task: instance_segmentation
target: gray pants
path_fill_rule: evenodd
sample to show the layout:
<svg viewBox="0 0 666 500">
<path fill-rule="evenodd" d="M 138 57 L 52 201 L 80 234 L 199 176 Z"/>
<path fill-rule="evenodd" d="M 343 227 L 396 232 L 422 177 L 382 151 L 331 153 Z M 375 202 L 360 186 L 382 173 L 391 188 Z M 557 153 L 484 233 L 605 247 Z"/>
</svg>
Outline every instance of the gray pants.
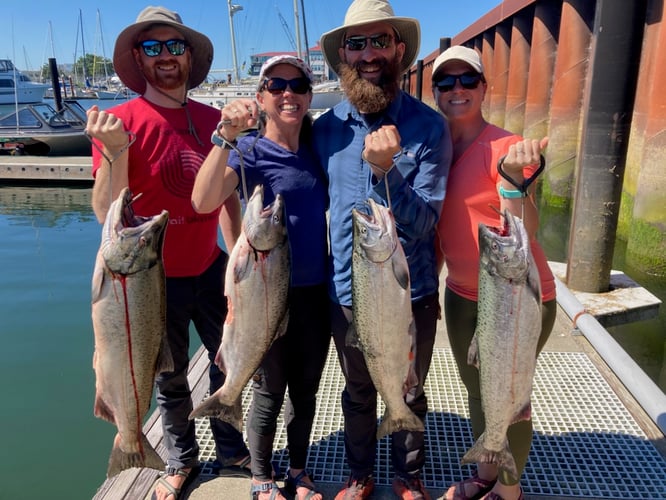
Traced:
<svg viewBox="0 0 666 500">
<path fill-rule="evenodd" d="M 167 466 L 179 469 L 198 465 L 199 448 L 195 435 L 195 422 L 187 418 L 193 407 L 187 377 L 190 344 L 189 327 L 193 323 L 211 361 L 209 372 L 211 394 L 224 384 L 224 375 L 213 362 L 221 341 L 221 329 L 227 311 L 223 288 L 223 279 L 227 258 L 226 254 L 222 254 L 201 276 L 182 278 L 168 278 L 166 283 L 167 309 L 167 334 L 174 361 L 175 371 L 161 374 L 157 377 L 157 401 L 161 412 L 165 446 L 168 452 Z M 248 452 L 241 433 L 232 426 L 213 417 L 210 421 L 211 430 L 216 443 L 217 459 L 247 456 Z"/>
<path fill-rule="evenodd" d="M 377 391 L 372 382 L 362 353 L 359 349 L 346 345 L 346 335 L 353 318 L 351 307 L 332 304 L 331 316 L 333 333 L 339 360 L 346 382 L 342 395 L 342 408 L 345 419 L 344 423 L 346 456 L 353 478 L 361 479 L 373 474 L 375 465 L 377 441 L 376 437 L 377 423 Z M 412 307 L 416 328 L 416 345 L 415 370 L 418 381 L 417 385 L 411 387 L 405 396 L 405 402 L 424 423 L 427 411 L 427 398 L 423 388 L 430 365 L 440 311 L 438 294 L 433 294 L 413 303 Z M 403 477 L 418 476 L 425 462 L 424 432 L 400 431 L 391 435 L 391 455 L 393 468 L 396 474 Z"/>
</svg>

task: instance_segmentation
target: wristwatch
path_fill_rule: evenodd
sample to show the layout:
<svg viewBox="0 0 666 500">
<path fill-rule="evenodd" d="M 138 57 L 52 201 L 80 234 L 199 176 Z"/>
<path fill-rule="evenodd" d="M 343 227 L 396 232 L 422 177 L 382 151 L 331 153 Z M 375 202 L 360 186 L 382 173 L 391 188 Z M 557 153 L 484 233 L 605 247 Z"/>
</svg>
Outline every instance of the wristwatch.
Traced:
<svg viewBox="0 0 666 500">
<path fill-rule="evenodd" d="M 219 132 L 223 122 L 220 122 L 211 136 L 211 143 L 221 148 L 230 150 L 235 148 L 237 144 L 236 140 L 231 141 L 227 141 Z"/>
</svg>

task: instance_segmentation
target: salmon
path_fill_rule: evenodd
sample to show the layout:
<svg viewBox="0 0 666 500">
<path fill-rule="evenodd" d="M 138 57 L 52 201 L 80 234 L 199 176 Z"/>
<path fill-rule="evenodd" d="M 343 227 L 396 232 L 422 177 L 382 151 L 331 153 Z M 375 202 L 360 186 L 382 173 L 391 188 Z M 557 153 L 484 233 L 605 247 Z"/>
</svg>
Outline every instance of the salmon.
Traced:
<svg viewBox="0 0 666 500">
<path fill-rule="evenodd" d="M 504 223 L 502 227 L 497 228 L 479 224 L 479 237 L 480 259 L 477 326 L 468 353 L 468 362 L 479 368 L 482 405 L 485 418 L 485 431 L 463 457 L 462 463 L 494 463 L 517 481 L 519 478 L 515 460 L 509 448 L 507 437 L 508 427 L 513 423 L 531 418 L 531 395 L 537 357 L 536 351 L 541 330 L 541 290 L 539 274 L 530 250 L 530 241 L 521 219 L 505 210 L 503 214 Z"/>
<path fill-rule="evenodd" d="M 248 203 L 243 217 L 241 234 L 231 253 L 225 274 L 225 293 L 227 297 L 228 312 L 223 326 L 221 343 L 214 362 L 225 374 L 225 383 L 191 412 L 190 418 L 209 416 L 222 419 L 242 431 L 242 417 L 241 398 L 243 390 L 260 365 L 274 340 L 286 332 L 288 320 L 288 297 L 290 282 L 290 254 L 287 233 L 283 197 L 278 193 L 273 203 L 263 208 L 263 186 L 259 185 L 255 189 Z"/>
<path fill-rule="evenodd" d="M 134 467 L 148 467 L 160 470 L 164 468 L 164 462 L 147 440 L 142 431 L 143 421 L 150 407 L 156 375 L 163 371 L 173 371 L 173 361 L 166 337 L 165 310 L 165 275 L 162 260 L 162 250 L 168 218 L 168 211 L 152 217 L 135 216 L 131 206 L 132 195 L 126 187 L 111 205 L 106 217 L 92 279 L 92 317 L 95 345 L 93 363 L 96 379 L 94 415 L 114 424 L 117 428 L 107 470 L 107 477 L 111 477 L 126 469 Z"/>
<path fill-rule="evenodd" d="M 353 326 L 348 335 L 347 343 L 360 349 L 363 353 L 372 381 L 386 406 L 385 413 L 377 430 L 377 439 L 400 430 L 424 431 L 423 423 L 406 404 L 404 396 L 409 388 L 417 382 L 413 364 L 414 356 L 413 348 L 414 328 L 411 304 L 409 269 L 404 251 L 398 238 L 394 219 L 390 210 L 369 199 L 370 215 L 353 208 L 352 298 Z"/>
</svg>

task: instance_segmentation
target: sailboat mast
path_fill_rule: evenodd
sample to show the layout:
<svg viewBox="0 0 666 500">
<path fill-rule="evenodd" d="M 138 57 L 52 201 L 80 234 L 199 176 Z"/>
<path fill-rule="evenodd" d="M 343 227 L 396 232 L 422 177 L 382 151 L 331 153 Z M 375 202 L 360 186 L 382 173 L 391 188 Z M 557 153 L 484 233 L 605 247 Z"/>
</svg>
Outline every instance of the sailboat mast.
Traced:
<svg viewBox="0 0 666 500">
<path fill-rule="evenodd" d="M 81 32 L 81 37 L 83 56 L 82 64 L 83 68 L 83 73 L 84 83 L 87 87 L 88 81 L 88 77 L 86 65 L 86 52 L 85 47 L 83 30 L 82 13 L 81 9 L 79 9 L 79 20 Z"/>
<path fill-rule="evenodd" d="M 308 39 L 307 34 L 307 25 L 306 21 L 304 4 L 304 0 L 301 0 L 301 7 L 303 23 L 304 40 L 305 46 L 305 60 L 308 65 L 310 65 L 310 56 Z"/>
<path fill-rule="evenodd" d="M 239 74 L 235 38 L 235 33 L 233 21 L 233 15 L 238 11 L 242 10 L 244 8 L 240 5 L 232 5 L 231 0 L 228 0 L 228 8 L 230 28 L 232 49 L 233 65 L 234 74 L 235 82 L 238 83 L 240 79 Z"/>
<path fill-rule="evenodd" d="M 297 55 L 299 58 L 303 58 L 303 54 L 302 50 L 300 32 L 300 25 L 298 11 L 298 0 L 293 0 L 294 22 L 295 29 L 296 33 L 296 43 Z"/>
</svg>

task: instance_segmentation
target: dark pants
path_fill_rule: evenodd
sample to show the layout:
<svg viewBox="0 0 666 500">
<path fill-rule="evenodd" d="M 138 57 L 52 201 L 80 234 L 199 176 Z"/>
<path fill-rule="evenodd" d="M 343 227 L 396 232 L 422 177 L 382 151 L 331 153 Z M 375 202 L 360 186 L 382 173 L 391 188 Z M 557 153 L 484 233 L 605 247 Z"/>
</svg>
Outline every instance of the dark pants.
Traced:
<svg viewBox="0 0 666 500">
<path fill-rule="evenodd" d="M 253 398 L 247 421 L 247 431 L 252 460 L 251 464 L 253 476 L 263 481 L 270 480 L 272 476 L 271 462 L 277 422 L 287 388 L 289 395 L 284 411 L 290 467 L 300 469 L 305 468 L 316 406 L 316 396 L 330 344 L 330 328 L 328 298 L 326 285 L 291 288 L 289 302 L 289 320 L 286 334 L 275 340 L 253 379 Z"/>
<path fill-rule="evenodd" d="M 467 363 L 467 354 L 477 323 L 477 302 L 465 299 L 446 288 L 445 293 L 444 306 L 448 337 L 461 379 L 468 391 L 468 403 L 473 434 L 475 441 L 482 434 L 485 428 L 485 421 L 482 408 L 479 369 Z M 510 448 L 515 460 L 520 475 L 526 465 L 532 441 L 532 420 L 523 420 L 509 426 L 507 433 Z M 552 330 L 556 318 L 557 304 L 555 299 L 542 304 L 542 327 L 537 347 L 537 355 L 543 348 Z M 515 484 L 516 480 L 511 478 L 501 470 L 499 480 L 504 484 Z"/>
<path fill-rule="evenodd" d="M 376 459 L 377 403 L 377 391 L 371 380 L 363 354 L 359 349 L 346 345 L 346 334 L 353 319 L 352 308 L 331 303 L 332 308 L 331 317 L 333 334 L 339 360 L 346 382 L 342 395 L 342 407 L 344 416 L 345 446 L 348 463 L 353 477 L 359 479 L 373 474 Z M 440 315 L 439 300 L 438 294 L 433 294 L 413 303 L 412 308 L 416 328 L 415 371 L 418 381 L 417 385 L 411 387 L 405 396 L 405 401 L 410 408 L 424 423 L 427 411 L 427 398 L 423 388 L 430 365 L 436 333 L 436 325 Z M 391 455 L 393 467 L 396 474 L 404 477 L 418 475 L 425 462 L 424 432 L 400 431 L 391 435 Z"/>
<path fill-rule="evenodd" d="M 192 410 L 192 403 L 187 376 L 189 361 L 189 326 L 193 323 L 211 361 L 209 372 L 211 394 L 224 384 L 224 375 L 213 362 L 221 341 L 221 329 L 227 311 L 223 288 L 223 280 L 227 258 L 222 252 L 217 260 L 199 277 L 167 278 L 166 283 L 167 310 L 166 315 L 168 340 L 174 360 L 175 371 L 161 374 L 156 378 L 158 406 L 161 412 L 165 446 L 168 452 L 167 466 L 175 468 L 191 467 L 198 464 L 199 447 L 195 435 L 195 422 L 187 418 Z M 216 443 L 216 451 L 219 460 L 248 454 L 242 435 L 231 425 L 216 418 L 210 420 L 211 430 Z"/>
</svg>

